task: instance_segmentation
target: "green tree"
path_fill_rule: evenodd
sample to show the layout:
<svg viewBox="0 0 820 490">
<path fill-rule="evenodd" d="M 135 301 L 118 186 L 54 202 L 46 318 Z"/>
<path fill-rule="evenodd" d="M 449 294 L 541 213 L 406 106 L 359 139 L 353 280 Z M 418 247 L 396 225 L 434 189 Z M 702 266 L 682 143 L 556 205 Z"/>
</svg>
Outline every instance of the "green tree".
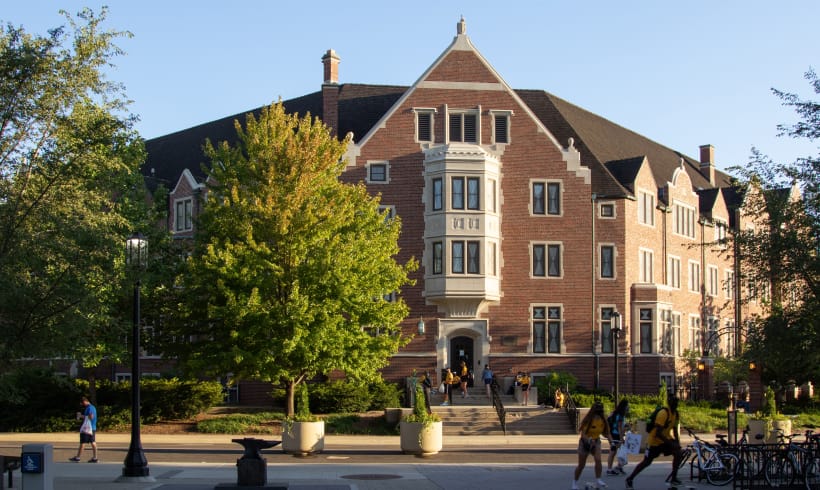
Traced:
<svg viewBox="0 0 820 490">
<path fill-rule="evenodd" d="M 0 363 L 24 357 L 73 356 L 92 364 L 123 343 L 117 309 L 121 293 L 120 282 L 124 239 L 138 216 L 146 220 L 138 168 L 143 159 L 143 145 L 132 128 L 135 117 L 125 114 L 128 102 L 123 98 L 122 87 L 105 79 L 104 70 L 121 51 L 112 43 L 128 33 L 100 30 L 106 15 L 105 8 L 98 16 L 86 9 L 74 18 L 63 12 L 70 26 L 50 30 L 47 36 L 32 35 L 10 24 L 0 31 L 0 332 Z"/>
<path fill-rule="evenodd" d="M 391 301 L 389 296 L 411 281 L 407 275 L 418 266 L 413 258 L 403 265 L 396 262 L 400 221 L 379 211 L 379 199 L 369 195 L 363 185 L 343 184 L 339 179 L 345 164 L 343 157 L 349 139 L 339 142 L 318 120 L 286 114 L 281 103 L 262 110 L 258 120 L 249 114 L 244 129 L 236 121 L 237 145 L 205 143 L 210 162 L 208 196 L 198 224 L 195 250 L 180 281 L 183 288 L 182 322 L 165 334 L 199 340 L 170 347 L 194 372 L 232 373 L 238 378 L 262 380 L 287 389 L 287 415 L 294 415 L 294 389 L 305 380 L 337 370 L 362 381 L 375 379 L 391 355 L 406 342 L 399 325 L 409 312 L 403 300 Z"/>
<path fill-rule="evenodd" d="M 817 312 L 820 307 L 820 259 L 818 255 L 820 230 L 820 160 L 817 156 L 808 156 L 789 163 L 776 163 L 754 148 L 748 165 L 731 169 L 740 179 L 739 186 L 745 194 L 744 211 L 755 221 L 755 226 L 737 231 L 734 238 L 743 266 L 743 278 L 747 283 L 756 284 L 758 290 L 771 284 L 770 294 L 760 297 L 768 302 L 769 312 L 766 317 L 756 319 L 749 327 L 747 357 L 762 363 L 764 381 L 815 380 L 820 376 L 820 332 Z M 778 125 L 780 135 L 816 141 L 820 133 L 820 102 L 802 99 L 798 95 L 773 89 L 774 94 L 782 100 L 783 104 L 794 109 L 800 120 L 792 125 Z M 815 94 L 820 94 L 820 81 L 814 71 L 810 70 L 805 75 Z"/>
</svg>

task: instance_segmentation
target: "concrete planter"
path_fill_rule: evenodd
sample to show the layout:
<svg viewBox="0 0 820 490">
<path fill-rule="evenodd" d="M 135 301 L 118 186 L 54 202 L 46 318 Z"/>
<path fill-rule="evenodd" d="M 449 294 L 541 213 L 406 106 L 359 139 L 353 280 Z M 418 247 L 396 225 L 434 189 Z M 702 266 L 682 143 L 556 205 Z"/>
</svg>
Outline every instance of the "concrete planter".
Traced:
<svg viewBox="0 0 820 490">
<path fill-rule="evenodd" d="M 443 448 L 443 423 L 440 421 L 431 423 L 426 426 L 419 422 L 410 422 L 402 421 L 400 424 L 400 446 L 403 453 L 408 454 L 413 454 L 421 456 L 428 456 L 436 454 Z"/>
<path fill-rule="evenodd" d="M 282 448 L 285 453 L 304 456 L 320 452 L 324 449 L 325 421 L 318 421 L 316 422 L 299 422 L 283 423 L 282 428 Z"/>
</svg>

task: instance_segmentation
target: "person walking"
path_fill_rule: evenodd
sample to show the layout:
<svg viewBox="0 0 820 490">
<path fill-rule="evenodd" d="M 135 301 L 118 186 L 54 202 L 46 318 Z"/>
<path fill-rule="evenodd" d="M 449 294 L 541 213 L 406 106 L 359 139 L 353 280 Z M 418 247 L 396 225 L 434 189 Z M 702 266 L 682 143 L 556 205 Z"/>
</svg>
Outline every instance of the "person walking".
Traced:
<svg viewBox="0 0 820 490">
<path fill-rule="evenodd" d="M 653 426 L 648 429 L 647 449 L 644 458 L 635 468 L 625 481 L 627 489 L 633 489 L 634 478 L 642 471 L 651 464 L 653 460 L 662 454 L 673 456 L 672 470 L 667 480 L 673 485 L 681 484 L 677 477 L 677 473 L 682 453 L 678 428 L 679 421 L 678 406 L 678 399 L 674 393 L 669 393 L 668 398 L 668 406 L 660 408 L 655 415 Z"/>
<path fill-rule="evenodd" d="M 608 438 L 611 437 L 610 430 L 604 412 L 603 404 L 597 400 L 581 422 L 579 430 L 580 436 L 577 452 L 578 452 L 578 464 L 574 472 L 574 477 L 571 489 L 578 490 L 578 481 L 584 468 L 589 455 L 592 454 L 595 462 L 595 466 L 594 470 L 598 488 L 603 488 L 607 486 L 605 482 L 601 479 L 602 465 L 601 456 L 601 442 L 600 438 L 602 434 Z"/>
<path fill-rule="evenodd" d="M 92 463 L 98 463 L 97 445 L 95 437 L 97 428 L 97 412 L 95 406 L 91 404 L 87 397 L 82 397 L 81 402 L 83 409 L 81 412 L 77 412 L 76 416 L 78 420 L 84 420 L 80 430 L 80 442 L 76 456 L 69 458 L 70 461 L 79 462 L 81 459 L 85 444 L 91 444 L 92 450 L 92 458 L 87 462 Z"/>
<path fill-rule="evenodd" d="M 440 406 L 445 406 L 452 405 L 452 392 L 454 383 L 456 379 L 450 368 L 446 368 L 446 373 L 444 381 L 445 393 L 446 394 L 445 401 Z"/>
<path fill-rule="evenodd" d="M 491 390 L 491 386 L 493 379 L 494 375 L 488 364 L 485 364 L 484 369 L 482 375 L 482 379 L 485 385 L 486 393 L 488 398 L 492 399 Z"/>
<path fill-rule="evenodd" d="M 621 464 L 613 469 L 613 463 L 618 449 L 624 441 L 623 435 L 625 434 L 624 424 L 629 408 L 629 403 L 626 399 L 622 399 L 616 408 L 607 419 L 610 429 L 611 436 L 610 441 L 610 449 L 608 457 L 607 471 L 607 475 L 617 475 L 625 473 Z"/>
</svg>

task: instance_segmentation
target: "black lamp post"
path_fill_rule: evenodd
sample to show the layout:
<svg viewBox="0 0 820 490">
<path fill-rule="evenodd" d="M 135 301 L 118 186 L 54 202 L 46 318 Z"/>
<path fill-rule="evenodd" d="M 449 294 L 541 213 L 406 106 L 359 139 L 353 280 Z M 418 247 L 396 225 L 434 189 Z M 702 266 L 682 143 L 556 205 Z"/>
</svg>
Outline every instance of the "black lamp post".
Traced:
<svg viewBox="0 0 820 490">
<path fill-rule="evenodd" d="M 620 312 L 614 311 L 611 315 L 610 322 L 611 320 L 611 328 L 614 357 L 614 401 L 616 408 L 619 401 L 619 335 L 622 330 L 622 324 Z"/>
<path fill-rule="evenodd" d="M 134 271 L 135 276 L 133 299 L 132 354 L 132 397 L 131 440 L 122 471 L 122 477 L 129 478 L 153 479 L 149 476 L 149 467 L 141 444 L 140 429 L 140 295 L 140 284 L 139 272 L 147 260 L 147 248 L 148 242 L 142 234 L 137 232 L 131 235 L 126 242 L 126 265 Z"/>
</svg>

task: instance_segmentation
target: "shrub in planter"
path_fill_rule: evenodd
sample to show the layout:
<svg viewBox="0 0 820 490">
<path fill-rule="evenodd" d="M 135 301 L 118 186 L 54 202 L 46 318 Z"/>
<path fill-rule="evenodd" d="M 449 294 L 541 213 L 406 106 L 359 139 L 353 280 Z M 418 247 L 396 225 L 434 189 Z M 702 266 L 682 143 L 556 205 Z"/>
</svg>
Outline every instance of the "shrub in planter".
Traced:
<svg viewBox="0 0 820 490">
<path fill-rule="evenodd" d="M 436 414 L 427 412 L 425 401 L 425 393 L 421 384 L 417 384 L 415 390 L 415 404 L 412 413 L 404 417 L 400 424 L 400 446 L 403 453 L 425 456 L 436 454 L 440 451 L 443 445 L 443 431 L 441 419 Z"/>
<path fill-rule="evenodd" d="M 282 424 L 282 448 L 284 452 L 297 455 L 307 455 L 322 451 L 324 448 L 325 422 L 316 416 L 310 413 L 308 392 L 306 383 L 301 383 L 299 387 L 298 400 L 294 416 L 283 419 Z"/>
</svg>

